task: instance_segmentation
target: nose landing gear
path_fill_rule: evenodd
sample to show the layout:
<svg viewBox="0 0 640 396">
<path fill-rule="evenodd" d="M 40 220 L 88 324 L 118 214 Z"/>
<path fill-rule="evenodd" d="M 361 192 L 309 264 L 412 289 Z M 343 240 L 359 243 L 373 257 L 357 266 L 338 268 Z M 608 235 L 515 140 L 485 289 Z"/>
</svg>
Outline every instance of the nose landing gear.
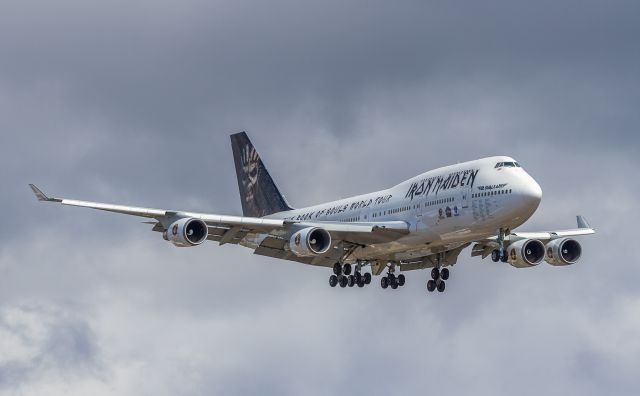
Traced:
<svg viewBox="0 0 640 396">
<path fill-rule="evenodd" d="M 498 236 L 497 240 L 498 244 L 498 249 L 493 250 L 491 254 L 491 258 L 493 262 L 502 262 L 506 263 L 508 260 L 508 254 L 505 247 L 505 241 L 506 237 L 511 233 L 509 229 L 500 228 L 498 231 Z"/>
</svg>

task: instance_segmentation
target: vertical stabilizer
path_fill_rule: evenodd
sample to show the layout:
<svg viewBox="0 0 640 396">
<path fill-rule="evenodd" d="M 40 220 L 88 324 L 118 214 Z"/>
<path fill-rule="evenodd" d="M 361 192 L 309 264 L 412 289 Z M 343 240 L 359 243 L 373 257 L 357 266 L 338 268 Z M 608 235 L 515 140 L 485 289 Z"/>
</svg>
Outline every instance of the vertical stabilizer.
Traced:
<svg viewBox="0 0 640 396">
<path fill-rule="evenodd" d="M 251 217 L 261 217 L 280 212 L 292 210 L 274 182 L 253 145 L 245 132 L 235 134 L 231 135 L 231 142 L 236 170 L 242 206 L 244 216 Z"/>
</svg>

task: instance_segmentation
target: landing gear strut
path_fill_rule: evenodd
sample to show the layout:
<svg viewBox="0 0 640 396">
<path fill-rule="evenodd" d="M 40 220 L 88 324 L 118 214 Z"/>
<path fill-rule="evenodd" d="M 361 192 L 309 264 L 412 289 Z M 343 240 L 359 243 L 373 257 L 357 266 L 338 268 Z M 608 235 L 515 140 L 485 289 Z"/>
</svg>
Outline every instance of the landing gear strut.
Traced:
<svg viewBox="0 0 640 396">
<path fill-rule="evenodd" d="M 498 231 L 498 237 L 497 241 L 499 246 L 498 245 L 498 249 L 492 251 L 491 255 L 492 261 L 497 262 L 499 261 L 507 263 L 508 259 L 508 254 L 505 247 L 505 240 L 506 236 L 510 234 L 510 230 L 508 229 L 500 228 Z"/>
</svg>

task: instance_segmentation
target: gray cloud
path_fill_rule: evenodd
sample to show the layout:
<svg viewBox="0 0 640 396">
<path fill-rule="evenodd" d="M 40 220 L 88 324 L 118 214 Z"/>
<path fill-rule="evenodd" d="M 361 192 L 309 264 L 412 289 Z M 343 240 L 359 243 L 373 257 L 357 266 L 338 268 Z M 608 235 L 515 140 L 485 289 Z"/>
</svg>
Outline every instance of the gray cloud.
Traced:
<svg viewBox="0 0 640 396">
<path fill-rule="evenodd" d="M 88 375 L 99 378 L 100 372 L 100 365 L 95 338 L 89 326 L 80 318 L 57 307 L 40 303 L 19 303 L 3 309 L 0 313 L 0 334 L 2 334 L 2 357 L 0 361 L 0 390 L 15 390 L 24 387 L 29 389 L 30 383 L 40 381 L 44 377 L 54 376 L 64 378 L 70 382 Z"/>
<path fill-rule="evenodd" d="M 0 393 L 49 394 L 357 394 L 437 392 L 444 394 L 638 394 L 635 368 L 640 355 L 635 240 L 637 185 L 636 181 L 640 94 L 637 2 L 398 2 L 269 2 L 127 2 L 91 3 L 67 0 L 54 3 L 36 0 L 5 3 L 0 14 L 0 159 L 4 226 L 0 235 Z M 586 258 L 574 267 L 519 270 L 462 256 L 444 295 L 426 295 L 423 272 L 409 273 L 407 287 L 392 293 L 375 286 L 360 290 L 331 290 L 326 284 L 327 270 L 257 257 L 240 247 L 208 245 L 197 249 L 174 249 L 135 219 L 36 203 L 26 185 L 33 181 L 52 194 L 84 199 L 235 214 L 240 212 L 228 133 L 247 129 L 275 179 L 294 205 L 300 206 L 383 188 L 431 168 L 489 155 L 514 155 L 541 184 L 545 195 L 539 211 L 523 229 L 573 227 L 574 214 L 583 213 L 599 230 L 595 237 L 583 239 Z M 11 316 L 28 318 L 30 325 L 16 328 Z"/>
</svg>

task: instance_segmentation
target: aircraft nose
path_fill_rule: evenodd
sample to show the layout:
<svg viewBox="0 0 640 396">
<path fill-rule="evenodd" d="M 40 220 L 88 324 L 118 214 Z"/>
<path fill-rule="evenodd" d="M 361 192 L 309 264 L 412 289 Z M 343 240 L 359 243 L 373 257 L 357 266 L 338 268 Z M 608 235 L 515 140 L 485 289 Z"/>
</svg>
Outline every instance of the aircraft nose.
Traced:
<svg viewBox="0 0 640 396">
<path fill-rule="evenodd" d="M 542 190 L 539 184 L 531 177 L 527 175 L 528 176 L 523 184 L 522 189 L 522 197 L 526 204 L 534 208 L 537 208 L 541 201 L 542 197 Z"/>
</svg>

